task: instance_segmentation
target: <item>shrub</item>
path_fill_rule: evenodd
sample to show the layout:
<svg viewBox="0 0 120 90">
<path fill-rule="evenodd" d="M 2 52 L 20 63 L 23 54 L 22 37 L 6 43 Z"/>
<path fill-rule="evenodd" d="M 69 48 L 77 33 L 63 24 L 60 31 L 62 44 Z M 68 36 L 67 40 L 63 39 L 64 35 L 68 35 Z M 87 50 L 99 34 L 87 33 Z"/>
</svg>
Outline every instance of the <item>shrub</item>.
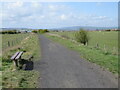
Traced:
<svg viewBox="0 0 120 90">
<path fill-rule="evenodd" d="M 48 29 L 44 29 L 44 32 L 49 32 Z"/>
<path fill-rule="evenodd" d="M 34 30 L 31 32 L 36 33 L 42 33 L 40 34 L 48 32 L 50 32 L 46 29 L 40 29 L 38 30 Z"/>
<path fill-rule="evenodd" d="M 39 33 L 45 33 L 45 31 L 43 30 L 39 30 Z"/>
<path fill-rule="evenodd" d="M 36 30 L 31 31 L 34 33 L 35 33 L 39 32 Z"/>
<path fill-rule="evenodd" d="M 85 45 L 88 43 L 88 35 L 87 31 L 86 31 L 82 29 L 79 30 L 79 31 L 75 33 L 75 35 L 76 41 L 81 43 Z"/>
<path fill-rule="evenodd" d="M 47 29 L 39 29 L 39 33 L 44 33 L 49 32 Z"/>
</svg>

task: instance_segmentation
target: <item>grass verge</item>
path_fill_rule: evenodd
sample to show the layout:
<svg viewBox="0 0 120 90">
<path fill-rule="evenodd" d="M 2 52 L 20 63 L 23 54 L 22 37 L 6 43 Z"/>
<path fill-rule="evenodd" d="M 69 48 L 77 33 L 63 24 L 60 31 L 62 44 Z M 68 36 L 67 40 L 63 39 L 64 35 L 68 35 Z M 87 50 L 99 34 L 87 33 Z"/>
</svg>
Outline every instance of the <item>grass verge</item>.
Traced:
<svg viewBox="0 0 120 90">
<path fill-rule="evenodd" d="M 37 86 L 37 80 L 39 76 L 39 72 L 38 72 L 34 70 L 27 70 L 29 71 L 22 70 L 14 71 L 14 67 L 13 63 L 10 59 L 11 56 L 17 51 L 18 51 L 18 48 L 22 48 L 19 50 L 23 51 L 27 51 L 22 55 L 22 59 L 28 60 L 28 57 L 31 55 L 33 55 L 32 63 L 33 62 L 40 59 L 40 50 L 38 38 L 37 34 L 35 34 L 31 33 L 31 34 L 28 35 L 29 34 L 26 34 L 27 36 L 21 41 L 22 42 L 6 50 L 1 57 L 2 63 L 2 88 L 36 88 Z"/>
<path fill-rule="evenodd" d="M 120 32 L 116 31 L 109 31 L 111 32 L 105 31 L 88 31 L 89 40 L 88 45 L 90 47 L 94 47 L 98 46 L 99 48 L 100 49 L 104 51 L 104 49 L 108 52 L 115 55 L 118 55 L 118 33 Z M 50 32 L 53 34 L 57 34 L 63 37 L 65 37 L 69 39 L 76 40 L 75 37 L 75 35 L 76 31 L 72 31 L 68 32 L 69 31 L 66 31 L 62 32 Z"/>
</svg>

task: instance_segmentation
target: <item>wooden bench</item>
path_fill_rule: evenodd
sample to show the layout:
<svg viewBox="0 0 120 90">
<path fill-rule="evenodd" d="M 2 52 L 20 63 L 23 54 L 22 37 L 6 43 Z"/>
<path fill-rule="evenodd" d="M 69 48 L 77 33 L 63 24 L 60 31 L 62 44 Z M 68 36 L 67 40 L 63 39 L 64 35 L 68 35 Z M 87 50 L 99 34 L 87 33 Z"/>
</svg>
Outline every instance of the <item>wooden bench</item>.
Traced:
<svg viewBox="0 0 120 90">
<path fill-rule="evenodd" d="M 16 52 L 11 58 L 12 61 L 13 59 L 15 67 L 18 67 L 19 65 L 18 61 L 22 60 L 21 59 L 21 57 L 23 53 L 23 51 L 19 52 Z"/>
</svg>

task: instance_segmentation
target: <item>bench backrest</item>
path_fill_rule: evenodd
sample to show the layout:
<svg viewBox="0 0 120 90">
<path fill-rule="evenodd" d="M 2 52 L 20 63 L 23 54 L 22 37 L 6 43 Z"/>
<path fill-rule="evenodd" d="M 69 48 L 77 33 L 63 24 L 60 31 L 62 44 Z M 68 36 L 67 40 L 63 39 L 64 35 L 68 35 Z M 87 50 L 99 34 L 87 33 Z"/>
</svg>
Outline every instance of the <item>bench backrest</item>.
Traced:
<svg viewBox="0 0 120 90">
<path fill-rule="evenodd" d="M 16 60 L 20 58 L 23 53 L 23 52 L 24 51 L 20 52 L 19 53 L 15 59 Z"/>
<path fill-rule="evenodd" d="M 16 52 L 11 58 L 11 60 L 14 60 L 16 58 L 19 53 L 20 52 Z"/>
</svg>

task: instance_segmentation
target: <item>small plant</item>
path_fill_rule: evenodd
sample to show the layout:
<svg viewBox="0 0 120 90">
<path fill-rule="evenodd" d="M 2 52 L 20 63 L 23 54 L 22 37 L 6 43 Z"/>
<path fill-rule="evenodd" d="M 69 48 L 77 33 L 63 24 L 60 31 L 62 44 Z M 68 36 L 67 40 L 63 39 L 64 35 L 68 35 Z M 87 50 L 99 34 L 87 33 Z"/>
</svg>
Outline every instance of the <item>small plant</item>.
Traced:
<svg viewBox="0 0 120 90">
<path fill-rule="evenodd" d="M 79 30 L 79 31 L 75 33 L 75 35 L 76 41 L 81 43 L 85 45 L 88 43 L 88 35 L 87 31 L 86 31 L 82 29 Z"/>
</svg>

